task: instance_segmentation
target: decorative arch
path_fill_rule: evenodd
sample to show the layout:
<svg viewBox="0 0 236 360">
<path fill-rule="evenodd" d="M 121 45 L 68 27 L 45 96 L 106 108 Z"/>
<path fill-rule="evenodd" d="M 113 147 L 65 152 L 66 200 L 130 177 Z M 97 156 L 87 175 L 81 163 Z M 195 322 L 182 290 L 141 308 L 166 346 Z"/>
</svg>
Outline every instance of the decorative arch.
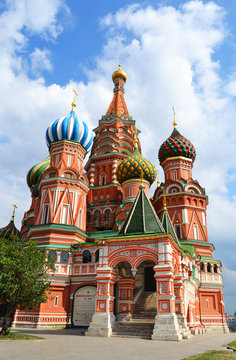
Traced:
<svg viewBox="0 0 236 360">
<path fill-rule="evenodd" d="M 109 260 L 111 261 L 108 261 L 109 266 L 113 268 L 116 265 L 121 262 L 128 262 L 132 269 L 133 267 L 134 269 L 133 262 L 128 256 L 121 255 L 119 256 L 118 256 L 112 259 Z"/>
<path fill-rule="evenodd" d="M 142 255 L 141 255 L 135 259 L 134 264 L 134 268 L 137 268 L 142 262 L 146 260 L 150 260 L 154 262 L 156 266 L 158 263 L 158 259 L 155 255 L 151 254 L 144 254 Z"/>
<path fill-rule="evenodd" d="M 190 192 L 191 192 L 192 189 L 194 192 L 194 193 L 201 194 L 202 194 L 202 193 L 199 188 L 195 185 L 191 184 L 190 184 L 186 186 L 185 191 Z"/>
<path fill-rule="evenodd" d="M 172 190 L 177 189 L 178 189 L 178 193 L 179 192 L 183 191 L 182 187 L 178 184 L 172 184 L 168 186 L 165 191 L 166 194 L 172 193 Z"/>
</svg>

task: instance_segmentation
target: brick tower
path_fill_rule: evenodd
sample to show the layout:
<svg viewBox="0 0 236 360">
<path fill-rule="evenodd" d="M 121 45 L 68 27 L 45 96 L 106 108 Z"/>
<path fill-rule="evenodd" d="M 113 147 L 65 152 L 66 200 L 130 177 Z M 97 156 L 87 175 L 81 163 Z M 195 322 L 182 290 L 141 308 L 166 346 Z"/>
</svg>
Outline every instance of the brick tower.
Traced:
<svg viewBox="0 0 236 360">
<path fill-rule="evenodd" d="M 213 328 L 221 327 L 223 321 L 223 327 L 227 330 L 224 317 L 224 309 L 221 262 L 213 258 L 214 245 L 209 242 L 208 238 L 206 216 L 206 210 L 208 202 L 208 198 L 203 187 L 198 182 L 192 178 L 192 169 L 196 154 L 195 148 L 190 141 L 180 134 L 176 127 L 176 121 L 173 122 L 174 128 L 172 133 L 168 139 L 162 144 L 159 150 L 159 160 L 164 172 L 164 182 L 158 185 L 153 198 L 153 205 L 159 217 L 163 214 L 163 199 L 166 198 L 166 206 L 175 231 L 182 247 L 191 251 L 191 248 L 196 251 L 197 257 L 195 261 L 195 266 L 191 271 L 195 277 L 196 268 L 200 267 L 200 285 L 195 294 L 196 303 L 190 306 L 187 316 L 188 323 L 191 323 L 192 314 L 194 313 L 199 322 Z"/>
<path fill-rule="evenodd" d="M 132 154 L 134 147 L 135 122 L 129 114 L 124 97 L 124 87 L 127 77 L 126 73 L 121 68 L 119 64 L 119 69 L 113 73 L 112 77 L 114 84 L 114 96 L 108 109 L 105 116 L 102 117 L 97 128 L 94 128 L 95 136 L 93 145 L 89 159 L 85 167 L 89 180 L 90 189 L 87 202 L 87 231 L 98 231 L 111 229 L 115 227 L 115 215 L 117 207 L 122 201 L 122 189 L 116 178 L 116 170 L 120 162 L 128 156 Z"/>
</svg>

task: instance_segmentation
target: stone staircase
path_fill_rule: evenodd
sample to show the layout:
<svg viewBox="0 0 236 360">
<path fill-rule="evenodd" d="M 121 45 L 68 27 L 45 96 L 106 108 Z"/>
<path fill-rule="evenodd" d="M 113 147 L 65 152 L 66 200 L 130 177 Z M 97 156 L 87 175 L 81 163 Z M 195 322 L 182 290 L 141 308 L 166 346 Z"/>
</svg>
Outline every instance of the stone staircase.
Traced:
<svg viewBox="0 0 236 360">
<path fill-rule="evenodd" d="M 155 292 L 144 292 L 140 297 L 137 302 L 134 309 L 134 313 L 131 318 L 124 318 L 116 322 L 116 324 L 112 332 L 112 336 L 119 337 L 127 337 L 147 339 L 151 339 L 153 331 L 155 321 L 156 311 L 156 296 Z"/>
</svg>

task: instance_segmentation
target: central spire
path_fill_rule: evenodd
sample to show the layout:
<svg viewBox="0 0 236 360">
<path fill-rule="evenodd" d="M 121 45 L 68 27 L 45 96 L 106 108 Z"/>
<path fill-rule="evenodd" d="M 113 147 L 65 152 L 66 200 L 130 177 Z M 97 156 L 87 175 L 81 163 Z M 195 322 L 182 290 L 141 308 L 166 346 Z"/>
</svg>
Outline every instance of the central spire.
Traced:
<svg viewBox="0 0 236 360">
<path fill-rule="evenodd" d="M 106 113 L 106 116 L 110 117 L 111 116 L 119 116 L 126 120 L 128 120 L 130 117 L 127 106 L 125 102 L 124 95 L 124 85 L 127 79 L 127 75 L 126 74 L 121 68 L 121 64 L 119 64 L 119 69 L 112 73 L 112 79 L 114 83 L 114 91 L 113 89 L 114 95 L 112 101 Z"/>
</svg>

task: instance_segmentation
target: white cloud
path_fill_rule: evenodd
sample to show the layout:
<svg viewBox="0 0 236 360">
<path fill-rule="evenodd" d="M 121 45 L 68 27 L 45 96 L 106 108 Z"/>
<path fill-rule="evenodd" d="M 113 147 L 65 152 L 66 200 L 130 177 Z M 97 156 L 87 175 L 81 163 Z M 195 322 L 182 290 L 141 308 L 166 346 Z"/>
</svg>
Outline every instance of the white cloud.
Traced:
<svg viewBox="0 0 236 360">
<path fill-rule="evenodd" d="M 25 181 L 25 176 L 30 167 L 47 156 L 47 150 L 44 139 L 45 130 L 51 121 L 69 112 L 72 95 L 72 88 L 76 88 L 80 93 L 78 109 L 79 116 L 93 127 L 97 126 L 98 119 L 105 113 L 112 96 L 112 88 L 111 75 L 118 62 L 118 55 L 122 57 L 123 68 L 127 72 L 126 99 L 130 113 L 137 121 L 138 128 L 142 131 L 140 138 L 144 155 L 157 165 L 158 149 L 161 144 L 172 132 L 172 113 L 171 106 L 175 107 L 179 131 L 191 140 L 198 152 L 192 175 L 205 187 L 210 199 L 208 218 L 210 241 L 216 244 L 216 256 L 225 262 L 229 260 L 228 268 L 232 270 L 235 257 L 234 221 L 236 213 L 235 199 L 229 189 L 229 180 L 235 176 L 236 130 L 234 123 L 236 112 L 233 95 L 235 95 L 235 74 L 228 83 L 220 75 L 220 62 L 212 58 L 214 53 L 227 37 L 224 10 L 213 2 L 190 1 L 178 8 L 160 6 L 159 8 L 132 6 L 122 9 L 115 14 L 110 14 L 101 22 L 107 34 L 107 40 L 101 55 L 97 57 L 97 68 L 87 70 L 89 84 L 69 82 L 65 87 L 54 84 L 46 86 L 43 77 L 33 80 L 28 76 L 30 60 L 22 51 L 30 41 L 30 34 L 37 34 L 48 40 L 55 39 L 63 29 L 63 24 L 58 22 L 58 12 L 63 8 L 67 9 L 63 1 L 33 1 L 8 1 L 8 10 L 0 16 L 0 43 L 2 50 L 0 56 L 0 122 L 0 160 L 1 166 L 0 185 L 0 226 L 6 225 L 10 219 L 11 204 L 17 202 L 17 226 L 30 201 L 30 196 Z M 45 48 L 39 50 L 43 66 L 40 70 L 37 66 L 37 61 L 32 64 L 34 71 L 50 70 L 51 65 Z"/>
<path fill-rule="evenodd" d="M 48 70 L 48 71 L 52 70 L 52 65 L 50 61 L 50 53 L 47 49 L 41 50 L 39 48 L 35 48 L 33 52 L 30 54 L 31 64 L 32 73 L 35 75 L 39 75 L 43 70 Z"/>
</svg>

